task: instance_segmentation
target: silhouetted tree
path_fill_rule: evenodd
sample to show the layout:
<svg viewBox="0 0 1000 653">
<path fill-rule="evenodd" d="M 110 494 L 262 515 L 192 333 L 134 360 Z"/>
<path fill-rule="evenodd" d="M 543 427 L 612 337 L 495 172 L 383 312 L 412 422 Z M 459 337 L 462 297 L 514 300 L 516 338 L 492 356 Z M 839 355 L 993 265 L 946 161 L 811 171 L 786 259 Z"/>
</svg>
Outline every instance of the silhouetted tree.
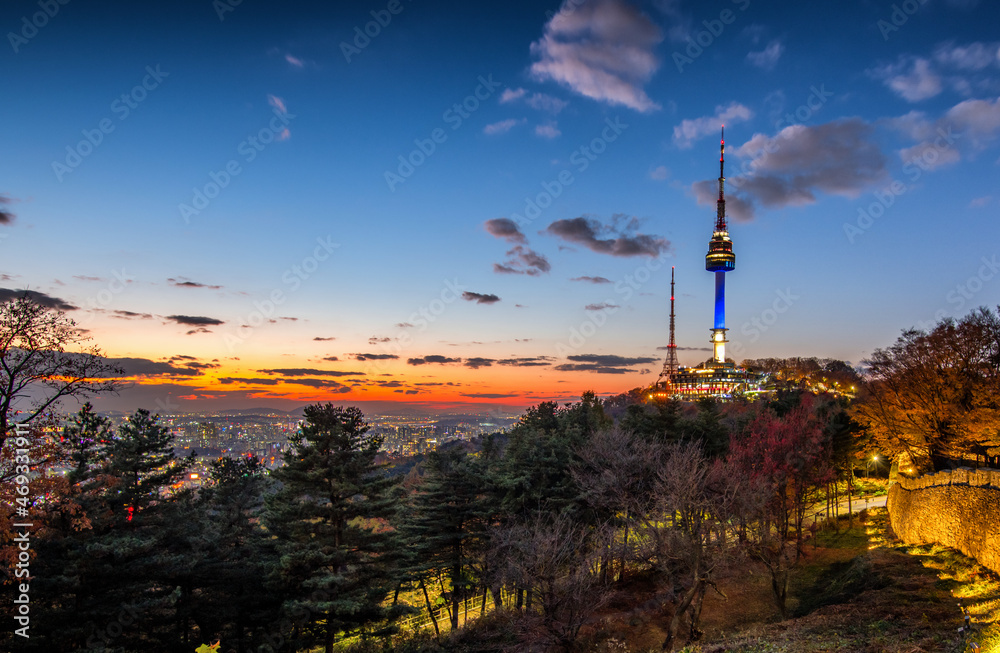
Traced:
<svg viewBox="0 0 1000 653">
<path fill-rule="evenodd" d="M 358 407 L 341 408 L 326 404 L 305 407 L 305 421 L 284 456 L 284 465 L 271 474 L 282 486 L 268 501 L 266 518 L 268 530 L 277 537 L 281 561 L 278 575 L 285 595 L 284 608 L 289 615 L 309 616 L 298 633 L 289 633 L 292 642 L 299 647 L 322 645 L 331 653 L 337 633 L 356 630 L 385 620 L 391 612 L 382 603 L 397 583 L 395 564 L 400 545 L 390 524 L 398 510 L 397 479 L 390 478 L 374 462 L 383 438 L 371 432 Z"/>
</svg>

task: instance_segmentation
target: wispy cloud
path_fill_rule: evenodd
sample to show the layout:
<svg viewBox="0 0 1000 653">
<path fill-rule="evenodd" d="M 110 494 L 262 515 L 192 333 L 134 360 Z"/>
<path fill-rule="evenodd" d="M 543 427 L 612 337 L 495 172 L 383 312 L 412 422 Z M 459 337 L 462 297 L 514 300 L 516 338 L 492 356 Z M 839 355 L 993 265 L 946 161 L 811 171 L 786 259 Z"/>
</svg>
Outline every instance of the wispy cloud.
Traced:
<svg viewBox="0 0 1000 653">
<path fill-rule="evenodd" d="M 6 206 L 12 203 L 12 199 L 5 195 L 0 195 L 0 225 L 9 225 L 13 223 L 15 216 Z"/>
<path fill-rule="evenodd" d="M 773 137 L 757 133 L 745 144 L 732 150 L 735 155 L 753 159 L 753 174 L 732 178 L 732 186 L 738 190 L 727 194 L 727 210 L 732 217 L 745 220 L 752 219 L 757 205 L 773 208 L 811 204 L 817 201 L 816 193 L 821 192 L 855 198 L 864 190 L 884 179 L 887 174 L 885 157 L 874 140 L 874 128 L 857 117 L 813 126 L 795 125 L 784 128 Z M 705 180 L 693 184 L 692 190 L 700 205 L 714 205 L 717 198 L 716 180 Z"/>
<path fill-rule="evenodd" d="M 565 101 L 544 93 L 537 92 L 529 94 L 524 88 L 512 89 L 508 88 L 502 94 L 500 98 L 500 103 L 505 104 L 512 103 L 521 100 L 530 107 L 537 110 L 547 112 L 555 115 L 561 112 L 569 104 Z"/>
<path fill-rule="evenodd" d="M 538 136 L 549 139 L 554 139 L 561 135 L 561 131 L 557 127 L 556 122 L 550 122 L 545 124 L 536 126 L 535 132 Z"/>
<path fill-rule="evenodd" d="M 10 301 L 25 296 L 35 303 L 45 307 L 65 311 L 77 310 L 78 307 L 73 305 L 67 301 L 47 294 L 42 292 L 29 290 L 16 290 L 0 288 L 0 303 Z"/>
<path fill-rule="evenodd" d="M 486 294 L 466 291 L 461 294 L 463 299 L 481 304 L 492 304 L 500 301 L 500 297 L 494 294 Z"/>
<path fill-rule="evenodd" d="M 591 217 L 585 216 L 569 219 L 556 220 L 546 228 L 545 232 L 569 242 L 582 245 L 595 252 L 620 257 L 645 256 L 655 257 L 670 249 L 670 241 L 658 236 L 636 233 L 639 225 L 638 220 L 623 214 L 616 214 L 612 219 L 612 224 L 606 225 Z"/>
<path fill-rule="evenodd" d="M 484 228 L 492 235 L 499 238 L 505 239 L 513 243 L 526 244 L 527 240 L 525 236 L 514 221 L 508 218 L 497 218 L 488 220 L 484 224 Z"/>
<path fill-rule="evenodd" d="M 505 133 L 509 131 L 514 127 L 518 125 L 526 122 L 526 119 L 509 119 L 486 125 L 483 130 L 484 134 L 493 135 Z"/>
<path fill-rule="evenodd" d="M 916 102 L 933 97 L 941 93 L 943 87 L 941 77 L 932 70 L 930 61 L 924 58 L 903 57 L 895 64 L 889 64 L 873 69 L 870 73 L 898 95 L 910 102 Z"/>
<path fill-rule="evenodd" d="M 428 364 L 445 364 L 460 363 L 462 358 L 455 358 L 438 355 L 429 355 L 427 356 L 411 358 L 407 359 L 407 365 L 416 366 Z"/>
<path fill-rule="evenodd" d="M 566 0 L 559 11 L 546 24 L 542 38 L 531 44 L 531 52 L 538 60 L 530 68 L 535 79 L 554 81 L 586 97 L 612 105 L 621 105 L 643 112 L 655 111 L 660 106 L 648 97 L 643 86 L 659 68 L 660 63 L 654 53 L 654 48 L 663 38 L 660 29 L 643 13 L 623 0 L 594 0 L 581 5 L 577 0 Z"/>
<path fill-rule="evenodd" d="M 507 259 L 503 264 L 495 263 L 493 267 L 495 273 L 510 274 L 522 274 L 532 276 L 536 276 L 551 270 L 551 265 L 544 256 L 524 246 L 519 245 L 506 252 Z"/>
<path fill-rule="evenodd" d="M 752 51 L 748 53 L 747 60 L 753 65 L 767 71 L 773 70 L 784 51 L 784 47 L 781 42 L 777 40 L 773 40 L 766 46 L 764 50 L 758 52 Z"/>
<path fill-rule="evenodd" d="M 662 165 L 650 170 L 649 175 L 650 179 L 657 181 L 663 181 L 667 180 L 670 176 L 670 170 L 665 166 Z"/>
<path fill-rule="evenodd" d="M 673 129 L 673 141 L 679 148 L 686 149 L 692 147 L 695 141 L 707 135 L 719 134 L 721 126 L 727 123 L 734 124 L 746 121 L 753 117 L 753 112 L 743 104 L 733 101 L 727 106 L 717 106 L 714 115 L 684 120 Z"/>
</svg>

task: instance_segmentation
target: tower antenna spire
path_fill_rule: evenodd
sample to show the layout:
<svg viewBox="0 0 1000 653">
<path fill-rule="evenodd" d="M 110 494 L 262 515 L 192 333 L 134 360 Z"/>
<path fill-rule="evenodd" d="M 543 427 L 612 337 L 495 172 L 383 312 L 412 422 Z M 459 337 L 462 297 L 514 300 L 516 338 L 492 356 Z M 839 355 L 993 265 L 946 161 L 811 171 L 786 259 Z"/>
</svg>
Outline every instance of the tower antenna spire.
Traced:
<svg viewBox="0 0 1000 653">
<path fill-rule="evenodd" d="M 667 348 L 667 356 L 661 373 L 658 380 L 658 385 L 665 385 L 669 387 L 672 383 L 673 375 L 677 374 L 679 366 L 676 352 L 675 331 L 675 313 L 674 309 L 675 293 L 674 268 L 672 265 L 671 276 L 670 311 L 669 332 L 669 342 Z"/>
<path fill-rule="evenodd" d="M 717 219 L 715 231 L 719 232 L 723 232 L 727 231 L 725 211 L 724 180 L 725 182 L 724 171 L 724 126 L 723 124 L 720 145 L 720 175 L 718 180 L 719 188 L 719 196 L 717 202 Z"/>
</svg>

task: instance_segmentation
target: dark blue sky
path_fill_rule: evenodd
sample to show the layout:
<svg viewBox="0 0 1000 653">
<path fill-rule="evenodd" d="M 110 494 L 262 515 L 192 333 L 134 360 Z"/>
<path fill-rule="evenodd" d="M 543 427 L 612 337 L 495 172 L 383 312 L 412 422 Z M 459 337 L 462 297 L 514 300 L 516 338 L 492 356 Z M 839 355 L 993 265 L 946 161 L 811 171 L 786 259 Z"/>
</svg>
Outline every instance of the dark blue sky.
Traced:
<svg viewBox="0 0 1000 653">
<path fill-rule="evenodd" d="M 682 364 L 707 359 L 713 284 L 703 260 L 712 228 L 719 125 L 726 122 L 730 222 L 738 267 L 728 278 L 729 353 L 737 358 L 812 355 L 859 361 L 907 328 L 1000 302 L 997 235 L 1000 110 L 1000 8 L 989 2 L 644 2 L 572 0 L 565 3 L 351 2 L 52 2 L 6 2 L 0 10 L 0 80 L 8 92 L 0 132 L 0 208 L 14 217 L 0 224 L 0 289 L 29 288 L 78 307 L 74 315 L 110 355 L 173 364 L 136 373 L 150 392 L 232 403 L 276 401 L 285 389 L 363 400 L 395 398 L 441 404 L 493 400 L 521 403 L 576 395 L 587 387 L 615 393 L 655 379 L 666 341 L 670 265 L 676 266 Z M 274 368 L 359 373 L 296 387 Z M 208 366 L 191 375 L 177 366 L 188 360 Z M 249 381 L 279 376 L 279 384 Z"/>
</svg>

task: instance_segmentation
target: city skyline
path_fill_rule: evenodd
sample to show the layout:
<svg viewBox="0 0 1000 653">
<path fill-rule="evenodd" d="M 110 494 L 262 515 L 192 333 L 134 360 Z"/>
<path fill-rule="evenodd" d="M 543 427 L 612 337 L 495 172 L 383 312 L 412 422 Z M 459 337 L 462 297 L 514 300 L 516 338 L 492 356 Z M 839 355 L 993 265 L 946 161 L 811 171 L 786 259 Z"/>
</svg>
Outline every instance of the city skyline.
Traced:
<svg viewBox="0 0 1000 653">
<path fill-rule="evenodd" d="M 7 154 L 0 164 L 0 300 L 27 291 L 76 320 L 107 355 L 120 360 L 137 387 L 94 401 L 101 410 L 207 411 L 261 406 L 286 410 L 319 400 L 380 408 L 402 401 L 419 410 L 480 410 L 577 399 L 586 389 L 610 395 L 655 382 L 667 351 L 671 266 L 675 266 L 678 358 L 683 366 L 709 359 L 714 281 L 702 262 L 715 217 L 719 127 L 726 123 L 726 195 L 731 236 L 739 243 L 739 267 L 727 278 L 730 358 L 813 356 L 860 362 L 906 330 L 1000 303 L 996 178 L 1000 157 L 1000 44 L 992 30 L 1000 13 L 990 3 L 970 1 L 857 2 L 835 7 L 738 0 L 708 4 L 596 0 L 478 6 L 393 0 L 332 6 L 311 3 L 179 2 L 167 7 L 58 4 L 11 2 L 0 10 L 6 87 L 17 89 L 1 132 Z"/>
</svg>

